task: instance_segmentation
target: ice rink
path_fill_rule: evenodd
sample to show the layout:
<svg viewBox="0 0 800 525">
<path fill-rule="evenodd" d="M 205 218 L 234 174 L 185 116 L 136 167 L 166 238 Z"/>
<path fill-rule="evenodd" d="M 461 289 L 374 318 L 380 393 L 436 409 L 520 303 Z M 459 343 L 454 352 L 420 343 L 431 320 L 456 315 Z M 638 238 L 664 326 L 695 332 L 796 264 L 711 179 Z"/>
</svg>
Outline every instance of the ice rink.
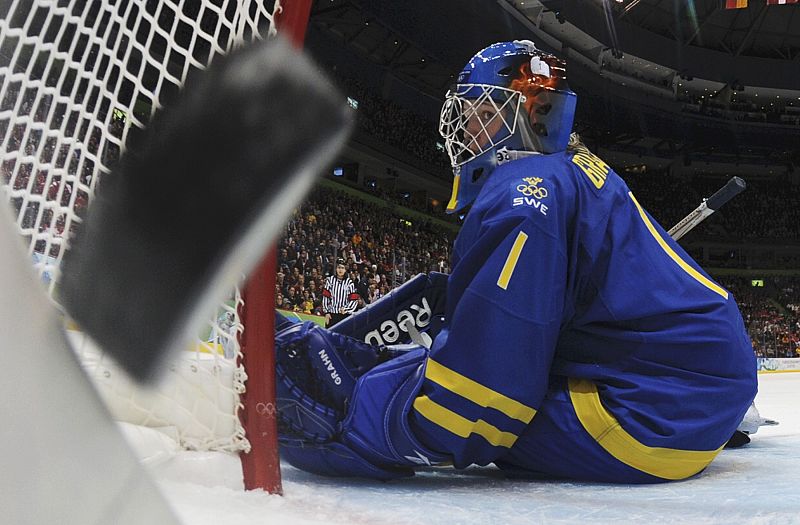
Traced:
<svg viewBox="0 0 800 525">
<path fill-rule="evenodd" d="M 779 426 L 762 428 L 744 449 L 723 451 L 706 471 L 688 481 L 646 486 L 614 486 L 601 484 L 505 480 L 494 468 L 476 468 L 461 472 L 445 469 L 422 471 L 413 478 L 389 483 L 319 478 L 283 465 L 284 497 L 243 491 L 238 458 L 221 454 L 182 452 L 172 455 L 155 454 L 149 459 L 151 471 L 178 514 L 187 525 L 320 524 L 485 524 L 591 523 L 800 524 L 800 373 L 778 373 L 759 375 L 760 390 L 756 402 L 762 416 L 781 421 Z"/>
</svg>

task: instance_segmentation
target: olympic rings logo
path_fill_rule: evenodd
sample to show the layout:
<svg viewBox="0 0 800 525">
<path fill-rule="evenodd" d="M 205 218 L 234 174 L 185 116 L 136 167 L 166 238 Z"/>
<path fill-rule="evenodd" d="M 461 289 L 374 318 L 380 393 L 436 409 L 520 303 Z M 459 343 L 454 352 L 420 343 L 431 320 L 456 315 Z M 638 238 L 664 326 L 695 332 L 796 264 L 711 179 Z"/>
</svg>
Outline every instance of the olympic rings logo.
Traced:
<svg viewBox="0 0 800 525">
<path fill-rule="evenodd" d="M 516 187 L 517 191 L 528 197 L 534 197 L 541 200 L 548 196 L 548 190 L 543 187 L 539 187 L 538 185 L 543 179 L 536 177 L 527 177 L 522 180 L 528 184 L 520 184 Z"/>
</svg>

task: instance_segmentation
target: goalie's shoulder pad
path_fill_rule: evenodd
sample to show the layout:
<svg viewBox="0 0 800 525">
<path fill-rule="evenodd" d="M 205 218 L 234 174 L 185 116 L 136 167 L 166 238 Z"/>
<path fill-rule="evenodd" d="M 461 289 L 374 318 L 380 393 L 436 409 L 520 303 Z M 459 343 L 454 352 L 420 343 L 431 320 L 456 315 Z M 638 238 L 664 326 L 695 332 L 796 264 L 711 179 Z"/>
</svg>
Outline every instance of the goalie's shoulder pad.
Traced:
<svg viewBox="0 0 800 525">
<path fill-rule="evenodd" d="M 375 302 L 338 323 L 332 328 L 334 332 L 352 337 L 370 344 L 388 345 L 412 343 L 406 324 L 411 322 L 429 343 L 441 329 L 445 308 L 446 292 L 448 275 L 436 272 L 420 274 Z"/>
</svg>

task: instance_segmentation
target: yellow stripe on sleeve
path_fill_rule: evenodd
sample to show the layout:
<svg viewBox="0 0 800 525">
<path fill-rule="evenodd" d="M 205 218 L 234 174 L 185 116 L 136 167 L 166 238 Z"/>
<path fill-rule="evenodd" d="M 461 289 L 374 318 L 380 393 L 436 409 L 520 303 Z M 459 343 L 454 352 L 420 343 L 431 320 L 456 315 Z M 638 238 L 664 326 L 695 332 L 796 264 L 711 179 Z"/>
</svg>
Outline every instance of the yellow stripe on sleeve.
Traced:
<svg viewBox="0 0 800 525">
<path fill-rule="evenodd" d="M 485 386 L 429 358 L 427 362 L 425 377 L 446 389 L 480 406 L 494 409 L 499 411 L 508 417 L 528 424 L 536 414 L 536 410 Z"/>
<path fill-rule="evenodd" d="M 619 422 L 602 405 L 595 384 L 589 380 L 577 379 L 569 379 L 570 396 L 578 418 L 585 429 L 601 447 L 623 463 L 648 474 L 665 479 L 674 480 L 684 479 L 699 472 L 707 466 L 723 448 L 724 444 L 715 450 L 703 451 L 682 450 L 657 447 L 650 447 L 639 442 L 620 426 Z"/>
<path fill-rule="evenodd" d="M 490 424 L 482 420 L 474 421 L 469 420 L 450 410 L 432 401 L 426 396 L 419 396 L 414 402 L 414 409 L 421 415 L 433 423 L 462 438 L 467 438 L 473 434 L 481 435 L 490 445 L 511 448 L 519 437 L 511 433 L 502 431 Z"/>
<path fill-rule="evenodd" d="M 497 284 L 502 289 L 507 289 L 508 284 L 516 266 L 521 252 L 527 240 L 528 236 L 525 232 L 520 231 L 517 236 L 501 271 Z"/>
<path fill-rule="evenodd" d="M 641 218 L 652 235 L 661 247 L 673 261 L 677 263 L 684 271 L 704 286 L 718 294 L 727 300 L 728 298 L 728 292 L 724 289 L 701 274 L 682 259 L 669 245 L 661 236 L 655 228 L 640 205 L 631 192 L 628 193 L 637 208 Z"/>
</svg>

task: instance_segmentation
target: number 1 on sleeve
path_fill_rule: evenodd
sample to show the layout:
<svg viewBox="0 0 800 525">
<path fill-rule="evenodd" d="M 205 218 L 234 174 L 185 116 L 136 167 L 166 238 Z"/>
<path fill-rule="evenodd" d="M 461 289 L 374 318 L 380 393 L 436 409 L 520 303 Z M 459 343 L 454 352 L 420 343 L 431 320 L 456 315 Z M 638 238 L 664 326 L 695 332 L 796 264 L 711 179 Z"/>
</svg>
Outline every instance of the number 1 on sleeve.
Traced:
<svg viewBox="0 0 800 525">
<path fill-rule="evenodd" d="M 501 271 L 497 284 L 502 289 L 506 290 L 519 258 L 520 254 L 527 240 L 528 236 L 525 232 L 520 231 L 517 236 Z"/>
</svg>

